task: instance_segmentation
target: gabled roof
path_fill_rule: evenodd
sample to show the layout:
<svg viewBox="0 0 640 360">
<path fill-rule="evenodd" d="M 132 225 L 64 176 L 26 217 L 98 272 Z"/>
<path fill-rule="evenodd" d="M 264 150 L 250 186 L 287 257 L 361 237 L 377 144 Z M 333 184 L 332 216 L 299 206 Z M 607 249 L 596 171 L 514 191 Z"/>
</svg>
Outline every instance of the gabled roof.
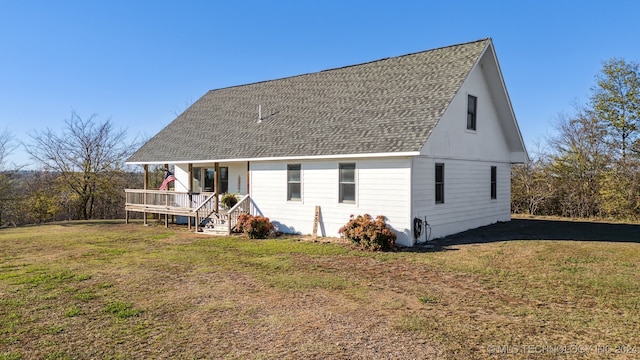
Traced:
<svg viewBox="0 0 640 360">
<path fill-rule="evenodd" d="M 144 145 L 128 159 L 128 163 L 177 163 L 266 158 L 291 158 L 364 154 L 385 154 L 418 153 L 477 61 L 491 43 L 490 38 L 473 42 L 308 74 L 209 91 Z M 263 118 L 259 123 L 259 111 Z"/>
</svg>

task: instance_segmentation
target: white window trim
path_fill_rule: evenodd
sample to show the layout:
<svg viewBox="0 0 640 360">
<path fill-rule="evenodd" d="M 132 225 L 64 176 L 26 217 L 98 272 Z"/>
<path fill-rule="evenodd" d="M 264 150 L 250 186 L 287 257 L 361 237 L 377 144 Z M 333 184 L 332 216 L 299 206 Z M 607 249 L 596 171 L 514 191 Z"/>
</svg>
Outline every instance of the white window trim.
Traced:
<svg viewBox="0 0 640 360">
<path fill-rule="evenodd" d="M 337 164 L 337 202 L 338 206 L 357 207 L 359 199 L 359 178 L 359 167 L 357 161 L 339 161 Z M 354 187 L 355 185 L 354 193 L 355 199 L 353 202 L 349 201 L 348 202 L 340 201 L 340 190 L 341 186 L 340 175 L 340 166 L 344 164 L 354 164 L 355 168 L 354 169 Z"/>
<path fill-rule="evenodd" d="M 466 94 L 465 101 L 465 126 L 465 132 L 473 134 L 477 134 L 478 122 L 478 113 L 479 97 L 476 95 L 467 92 Z M 475 129 L 469 129 L 467 126 L 467 120 L 469 108 L 468 104 L 469 96 L 471 96 L 475 97 L 476 101 L 475 118 Z"/>
<path fill-rule="evenodd" d="M 498 197 L 498 167 L 495 165 L 491 165 L 490 168 L 490 200 L 493 201 L 497 201 Z M 495 197 L 493 197 L 493 183 L 494 185 L 493 176 L 493 169 L 495 169 Z"/>
<path fill-rule="evenodd" d="M 287 203 L 301 204 L 304 203 L 304 192 L 303 190 L 304 186 L 304 182 L 303 178 L 304 170 L 303 172 L 304 167 L 302 163 L 287 163 L 285 167 L 285 174 L 286 190 L 285 199 Z M 289 165 L 300 165 L 300 199 L 289 199 L 289 180 L 288 175 L 289 169 Z"/>
<path fill-rule="evenodd" d="M 444 162 L 436 162 L 434 166 L 434 174 L 433 172 L 434 180 L 434 204 L 437 205 L 444 205 L 446 202 L 446 172 L 446 167 Z M 442 167 L 442 201 L 438 203 L 437 194 L 437 185 L 438 183 L 436 177 L 437 171 L 437 167 L 441 165 Z"/>
</svg>

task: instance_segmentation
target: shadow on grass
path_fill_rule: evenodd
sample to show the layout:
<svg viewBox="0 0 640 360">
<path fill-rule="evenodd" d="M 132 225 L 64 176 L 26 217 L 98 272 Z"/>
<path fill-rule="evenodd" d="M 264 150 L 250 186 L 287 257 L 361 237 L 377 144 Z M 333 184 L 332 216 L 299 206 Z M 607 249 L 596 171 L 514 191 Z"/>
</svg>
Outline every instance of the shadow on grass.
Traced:
<svg viewBox="0 0 640 360">
<path fill-rule="evenodd" d="M 514 219 L 509 222 L 503 222 L 467 231 L 436 240 L 431 243 L 435 249 L 454 245 L 483 243 L 516 240 L 551 240 L 584 241 L 625 242 L 640 243 L 640 225 L 584 221 L 580 221 L 540 219 Z"/>
</svg>

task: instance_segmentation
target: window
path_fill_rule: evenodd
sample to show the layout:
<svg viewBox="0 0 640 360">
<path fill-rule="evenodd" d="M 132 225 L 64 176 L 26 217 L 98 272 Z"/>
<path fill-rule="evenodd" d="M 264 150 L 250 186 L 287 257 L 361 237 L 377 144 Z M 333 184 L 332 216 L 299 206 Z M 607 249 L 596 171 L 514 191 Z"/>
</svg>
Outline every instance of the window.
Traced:
<svg viewBox="0 0 640 360">
<path fill-rule="evenodd" d="M 356 195 L 355 170 L 355 163 L 346 163 L 342 164 L 339 164 L 339 203 L 355 203 Z"/>
<path fill-rule="evenodd" d="M 220 188 L 218 192 L 219 194 L 223 194 L 228 192 L 229 173 L 228 168 L 229 167 L 221 167 L 219 168 L 220 172 L 219 185 Z"/>
<path fill-rule="evenodd" d="M 496 166 L 491 166 L 491 199 L 496 199 L 497 197 L 497 170 Z"/>
<path fill-rule="evenodd" d="M 202 180 L 201 174 L 202 168 L 196 167 L 195 166 L 192 170 L 193 172 L 192 187 L 191 191 L 197 193 L 202 192 L 202 183 L 201 178 Z"/>
<path fill-rule="evenodd" d="M 297 201 L 301 200 L 301 164 L 291 164 L 287 166 L 287 200 L 292 200 Z"/>
<path fill-rule="evenodd" d="M 204 173 L 204 184 L 203 191 L 206 192 L 213 192 L 214 190 L 214 178 L 215 172 L 214 168 L 203 168 L 202 170 Z"/>
<path fill-rule="evenodd" d="M 440 163 L 436 163 L 435 168 L 435 203 L 437 204 L 444 203 L 444 164 Z"/>
<path fill-rule="evenodd" d="M 193 171 L 193 192 L 215 192 L 214 186 L 215 170 L 214 168 L 208 168 L 194 167 L 192 171 Z M 228 171 L 228 167 L 220 167 L 220 176 L 219 180 L 220 194 L 228 192 L 228 182 L 229 176 Z"/>
<path fill-rule="evenodd" d="M 202 192 L 214 192 L 214 168 L 207 168 L 195 167 L 192 169 L 193 173 L 193 187 L 192 191 L 197 193 Z"/>
<path fill-rule="evenodd" d="M 477 108 L 477 97 L 470 95 L 468 95 L 467 127 L 468 130 L 476 130 Z"/>
</svg>

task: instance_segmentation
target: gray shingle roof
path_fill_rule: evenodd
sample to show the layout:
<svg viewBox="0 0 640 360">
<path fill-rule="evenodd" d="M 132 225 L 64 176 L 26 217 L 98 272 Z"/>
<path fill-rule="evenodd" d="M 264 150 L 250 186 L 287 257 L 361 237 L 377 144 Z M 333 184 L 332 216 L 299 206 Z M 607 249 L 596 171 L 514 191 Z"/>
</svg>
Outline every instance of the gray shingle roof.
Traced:
<svg viewBox="0 0 640 360">
<path fill-rule="evenodd" d="M 414 152 L 420 150 L 472 68 L 491 40 L 486 39 L 478 41 L 314 73 L 209 91 L 144 145 L 127 160 L 131 163 L 153 163 L 281 157 L 291 157 L 375 153 Z M 258 107 L 262 109 L 262 122 L 258 123 Z"/>
</svg>

